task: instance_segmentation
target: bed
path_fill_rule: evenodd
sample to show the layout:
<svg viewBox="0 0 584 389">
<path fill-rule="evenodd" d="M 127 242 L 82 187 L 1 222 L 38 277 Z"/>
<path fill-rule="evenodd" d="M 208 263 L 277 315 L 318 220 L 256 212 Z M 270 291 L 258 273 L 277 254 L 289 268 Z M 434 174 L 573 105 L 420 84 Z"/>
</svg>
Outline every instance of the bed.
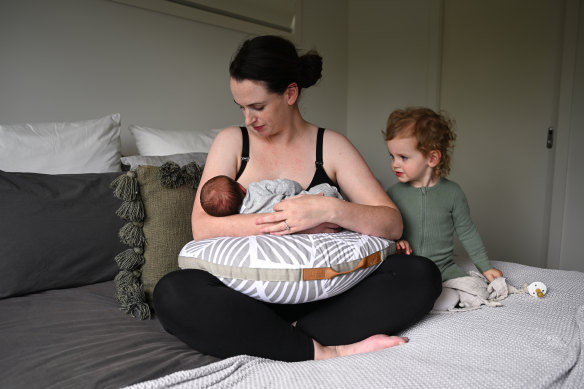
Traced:
<svg viewBox="0 0 584 389">
<path fill-rule="evenodd" d="M 122 157 L 119 151 L 119 114 L 96 120 L 52 127 L 88 134 L 103 133 L 87 147 L 104 146 L 90 152 L 77 146 L 73 155 L 65 155 L 56 147 L 57 156 L 50 157 L 53 167 L 42 161 L 35 164 L 33 158 L 48 158 L 40 153 L 27 157 L 26 165 L 15 166 L 15 160 L 23 155 L 8 139 L 18 130 L 21 137 L 28 126 L 0 126 L 0 240 L 0 388 L 367 388 L 457 388 L 464 387 L 581 388 L 584 382 L 584 272 L 536 268 L 510 262 L 492 261 L 503 272 L 509 284 L 521 288 L 524 284 L 539 281 L 548 287 L 542 299 L 526 293 L 512 294 L 501 301 L 502 305 L 459 312 L 430 313 L 420 322 L 399 334 L 410 339 L 409 343 L 382 351 L 327 360 L 287 363 L 243 355 L 221 360 L 191 349 L 163 330 L 149 304 L 149 292 L 139 295 L 137 300 L 120 298 L 129 294 L 132 276 L 147 290 L 167 268 L 147 267 L 160 255 L 155 238 L 160 233 L 145 220 L 140 223 L 148 243 L 138 247 L 135 242 L 121 242 L 120 232 L 128 222 L 118 215 L 123 200 L 116 197 L 111 182 L 146 165 L 157 168 L 171 160 L 184 167 L 193 162 L 203 165 L 205 149 L 214 134 L 196 135 L 187 151 L 165 145 L 166 149 L 144 151 L 141 156 Z M 133 133 L 136 141 L 151 145 L 160 132 L 136 126 Z M 131 264 L 119 260 L 120 253 L 127 252 L 128 246 L 145 259 L 145 263 Z M 34 125 L 34 139 L 25 140 L 31 149 L 40 150 L 47 139 L 39 139 L 41 125 Z M 172 191 L 187 207 L 193 188 L 184 192 Z M 142 195 L 147 216 L 154 214 L 146 200 L 151 195 L 144 191 Z M 163 253 L 172 261 L 178 253 L 163 247 Z M 471 263 L 461 258 L 460 263 L 466 271 L 474 270 Z M 175 236 L 175 220 L 164 228 Z M 170 196 L 165 190 L 157 189 L 157 195 Z M 121 171 L 120 162 L 126 163 L 128 172 Z M 179 139 L 177 147 L 189 143 Z M 155 277 L 149 281 L 144 278 L 149 273 Z M 82 163 L 82 156 L 94 155 Z"/>
</svg>

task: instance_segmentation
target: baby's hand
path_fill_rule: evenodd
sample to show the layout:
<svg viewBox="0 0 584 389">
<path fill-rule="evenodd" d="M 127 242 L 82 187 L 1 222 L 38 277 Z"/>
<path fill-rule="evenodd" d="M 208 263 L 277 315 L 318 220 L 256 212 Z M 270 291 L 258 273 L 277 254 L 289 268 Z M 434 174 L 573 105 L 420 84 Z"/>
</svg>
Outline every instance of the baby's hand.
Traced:
<svg viewBox="0 0 584 389">
<path fill-rule="evenodd" d="M 503 276 L 503 273 L 499 270 L 495 268 L 491 268 L 483 273 L 483 274 L 487 279 L 490 282 L 494 281 L 495 279 Z"/>
<path fill-rule="evenodd" d="M 327 233 L 335 233 L 340 232 L 344 229 L 343 228 L 333 223 L 331 223 L 325 222 L 315 227 L 305 230 L 297 232 L 300 234 L 306 234 Z"/>
<path fill-rule="evenodd" d="M 411 248 L 409 244 L 406 240 L 400 240 L 396 241 L 396 253 L 401 254 L 405 254 L 410 255 L 412 252 Z"/>
</svg>

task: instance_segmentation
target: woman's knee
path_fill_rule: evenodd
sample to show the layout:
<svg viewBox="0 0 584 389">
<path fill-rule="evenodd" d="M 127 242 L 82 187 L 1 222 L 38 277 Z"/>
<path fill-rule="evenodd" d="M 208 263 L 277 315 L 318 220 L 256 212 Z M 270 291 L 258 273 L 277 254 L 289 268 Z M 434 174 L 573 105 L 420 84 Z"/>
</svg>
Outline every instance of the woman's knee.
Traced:
<svg viewBox="0 0 584 389">
<path fill-rule="evenodd" d="M 429 258 L 413 255 L 395 254 L 388 257 L 384 263 L 387 262 L 387 268 L 403 281 L 405 281 L 414 285 L 421 286 L 435 299 L 438 297 L 442 289 L 442 283 L 440 271 L 436 265 Z"/>
<path fill-rule="evenodd" d="M 198 301 L 202 300 L 201 298 L 205 293 L 205 289 L 217 282 L 222 283 L 206 271 L 188 269 L 190 270 L 180 270 L 169 273 L 162 277 L 155 286 L 153 293 L 153 302 L 155 313 L 164 315 L 167 312 L 180 312 L 182 307 L 186 304 L 191 307 Z"/>
</svg>

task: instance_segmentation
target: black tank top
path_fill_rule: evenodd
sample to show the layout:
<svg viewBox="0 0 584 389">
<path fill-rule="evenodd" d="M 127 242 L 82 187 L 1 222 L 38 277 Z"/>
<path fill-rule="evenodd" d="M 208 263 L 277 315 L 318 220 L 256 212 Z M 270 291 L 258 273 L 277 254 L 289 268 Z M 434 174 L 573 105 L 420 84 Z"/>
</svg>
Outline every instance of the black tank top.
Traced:
<svg viewBox="0 0 584 389">
<path fill-rule="evenodd" d="M 323 167 L 323 152 L 322 154 L 323 144 L 324 128 L 319 128 L 317 135 L 316 162 L 315 160 L 316 171 L 311 182 L 306 190 L 307 190 L 319 184 L 326 183 L 339 189 L 337 185 L 330 179 Z M 241 129 L 243 141 L 242 144 L 242 148 L 241 165 L 235 179 L 236 180 L 241 176 L 249 160 L 249 138 L 246 126 L 242 126 Z"/>
</svg>

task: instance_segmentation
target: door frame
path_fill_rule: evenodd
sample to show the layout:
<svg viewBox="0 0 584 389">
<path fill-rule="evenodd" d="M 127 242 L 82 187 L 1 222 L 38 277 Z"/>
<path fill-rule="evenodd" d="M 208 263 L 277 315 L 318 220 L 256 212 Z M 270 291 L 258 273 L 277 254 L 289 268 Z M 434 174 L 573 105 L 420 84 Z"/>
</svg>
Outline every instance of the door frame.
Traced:
<svg viewBox="0 0 584 389">
<path fill-rule="evenodd" d="M 573 89 L 575 74 L 577 44 L 578 36 L 579 10 L 581 0 L 566 0 L 564 15 L 564 26 L 562 56 L 557 117 L 557 125 L 555 137 L 555 148 L 553 176 L 553 185 L 551 199 L 551 208 L 547 260 L 547 268 L 561 269 L 561 261 L 563 245 L 563 237 L 564 217 L 566 213 L 566 192 L 568 165 L 569 143 L 569 136 L 571 129 L 571 116 Z"/>
</svg>

